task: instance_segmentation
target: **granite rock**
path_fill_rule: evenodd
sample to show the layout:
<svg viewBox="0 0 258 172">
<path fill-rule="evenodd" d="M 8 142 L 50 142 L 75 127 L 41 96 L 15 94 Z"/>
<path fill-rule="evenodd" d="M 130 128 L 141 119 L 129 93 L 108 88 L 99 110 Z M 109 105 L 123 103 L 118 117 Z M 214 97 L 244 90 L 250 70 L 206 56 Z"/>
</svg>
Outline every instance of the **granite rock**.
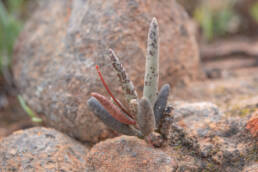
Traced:
<svg viewBox="0 0 258 172">
<path fill-rule="evenodd" d="M 108 140 L 99 143 L 92 148 L 87 157 L 87 172 L 111 172 L 109 171 L 116 172 L 123 171 L 128 172 L 140 171 L 139 172 L 145 171 L 152 172 L 156 171 L 165 172 L 170 172 L 176 170 L 177 164 L 175 160 L 160 150 L 156 149 L 151 146 L 146 144 L 144 141 L 132 136 L 123 136 Z"/>
<path fill-rule="evenodd" d="M 11 172 L 20 171 L 32 172 L 37 171 L 47 171 L 51 172 L 62 171 L 64 172 L 77 171 L 77 172 L 85 170 L 86 166 L 85 159 L 86 161 L 86 155 L 89 149 L 88 147 L 83 145 L 78 142 L 59 132 L 55 130 L 41 127 L 38 127 L 25 130 L 20 130 L 7 137 L 0 140 L 0 171 L 13 171 Z"/>
<path fill-rule="evenodd" d="M 182 7 L 177 4 L 174 0 L 148 1 L 134 0 L 111 0 L 107 1 L 93 0 L 47 0 L 40 1 L 37 9 L 25 26 L 16 44 L 12 67 L 16 84 L 20 91 L 21 95 L 32 109 L 42 116 L 49 126 L 53 127 L 81 140 L 94 142 L 114 135 L 88 110 L 87 101 L 91 92 L 96 91 L 103 94 L 104 90 L 95 70 L 95 64 L 99 65 L 114 94 L 121 99 L 121 90 L 118 86 L 118 80 L 105 54 L 107 49 L 111 48 L 116 51 L 135 84 L 138 90 L 142 90 L 143 84 L 145 57 L 147 33 L 150 21 L 153 17 L 157 17 L 160 27 L 160 84 L 169 83 L 177 84 L 188 83 L 188 81 L 195 80 L 202 76 L 199 66 L 199 56 L 198 49 L 194 35 L 194 30 L 188 16 Z"/>
<path fill-rule="evenodd" d="M 170 126 L 166 134 L 168 138 L 168 146 L 164 152 L 170 152 L 170 156 L 175 155 L 174 158 L 181 162 L 185 162 L 185 159 L 180 157 L 176 150 L 180 150 L 185 157 L 190 156 L 193 160 L 193 162 L 198 161 L 200 162 L 199 169 L 215 170 L 214 169 L 229 171 L 242 171 L 245 165 L 257 161 L 257 140 L 249 133 L 245 127 L 249 117 L 242 118 L 238 117 L 229 117 L 222 113 L 216 105 L 207 102 L 191 103 L 180 102 L 174 104 L 173 117 L 167 117 L 166 121 L 170 118 Z"/>
</svg>

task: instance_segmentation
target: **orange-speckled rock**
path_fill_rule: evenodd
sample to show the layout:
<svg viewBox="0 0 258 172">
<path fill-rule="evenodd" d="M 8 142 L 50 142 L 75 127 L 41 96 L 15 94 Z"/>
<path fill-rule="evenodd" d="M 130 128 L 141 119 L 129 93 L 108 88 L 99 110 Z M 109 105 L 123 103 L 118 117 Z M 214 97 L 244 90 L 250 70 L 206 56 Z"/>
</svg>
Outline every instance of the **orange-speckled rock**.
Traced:
<svg viewBox="0 0 258 172">
<path fill-rule="evenodd" d="M 254 137 L 258 137 L 258 108 L 252 115 L 252 116 L 249 120 L 246 125 L 246 127 L 253 136 Z"/>
<path fill-rule="evenodd" d="M 0 140 L 0 171 L 6 172 L 13 171 L 24 171 L 28 172 L 39 171 L 37 172 L 45 171 L 54 172 L 58 171 L 69 172 L 78 172 L 82 171 L 86 169 L 86 155 L 89 149 L 78 142 L 59 132 L 53 129 L 43 128 L 44 127 L 38 128 L 39 127 L 25 130 L 21 130 L 16 132 L 9 136 Z"/>
<path fill-rule="evenodd" d="M 94 68 L 96 64 L 100 65 L 102 71 L 114 94 L 121 99 L 120 91 L 117 77 L 105 55 L 105 51 L 109 48 L 113 48 L 117 53 L 138 89 L 142 91 L 143 83 L 147 32 L 152 17 L 157 17 L 160 27 L 160 83 L 171 82 L 173 86 L 177 83 L 186 83 L 191 80 L 197 79 L 202 74 L 199 70 L 199 54 L 191 23 L 185 11 L 173 0 L 152 1 L 132 0 L 110 0 L 106 1 L 96 0 L 46 0 L 39 2 L 39 7 L 28 22 L 20 36 L 15 48 L 14 58 L 12 67 L 16 83 L 22 96 L 33 110 L 43 115 L 48 125 L 79 139 L 95 142 L 104 137 L 108 137 L 112 135 L 103 124 L 88 110 L 86 102 L 92 91 L 104 93 L 104 89 Z"/>
<path fill-rule="evenodd" d="M 174 159 L 170 157 L 159 149 L 156 149 L 145 143 L 144 141 L 132 136 L 122 136 L 114 139 L 110 139 L 99 143 L 93 147 L 87 156 L 87 172 L 111 172 L 109 171 L 116 172 L 124 171 L 129 172 L 136 172 L 134 171 L 141 172 L 145 171 L 152 172 L 156 171 L 163 172 L 170 172 L 177 169 L 177 164 Z"/>
</svg>

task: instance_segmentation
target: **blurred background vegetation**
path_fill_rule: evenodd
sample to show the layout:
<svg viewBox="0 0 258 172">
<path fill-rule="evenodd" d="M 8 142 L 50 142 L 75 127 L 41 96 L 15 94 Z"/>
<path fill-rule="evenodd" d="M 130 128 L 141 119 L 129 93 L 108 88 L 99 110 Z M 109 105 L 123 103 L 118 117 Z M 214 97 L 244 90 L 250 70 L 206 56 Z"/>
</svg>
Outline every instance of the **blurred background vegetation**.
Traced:
<svg viewBox="0 0 258 172">
<path fill-rule="evenodd" d="M 211 41 L 222 38 L 226 38 L 234 36 L 248 36 L 253 38 L 257 38 L 258 32 L 257 28 L 258 26 L 258 0 L 196 0 L 192 1 L 186 0 L 178 0 L 179 3 L 181 3 L 196 22 L 198 26 L 200 35 L 203 41 Z"/>
<path fill-rule="evenodd" d="M 24 9 L 25 1 L 23 0 L 9 0 L 5 1 L 1 0 L 0 3 L 0 65 L 1 73 L 3 73 L 6 67 L 8 67 L 10 64 L 12 54 L 14 43 L 23 25 L 23 21 L 24 21 L 21 17 L 22 10 Z"/>
<path fill-rule="evenodd" d="M 199 36 L 200 41 L 208 43 L 213 41 L 217 39 L 225 38 L 235 36 L 248 36 L 252 38 L 256 38 L 258 34 L 258 29 L 256 29 L 258 24 L 258 0 L 178 0 L 186 9 L 197 25 Z M 31 7 L 32 3 L 36 4 L 37 0 L 0 0 L 0 65 L 1 75 L 4 74 L 4 70 L 10 66 L 13 49 L 14 44 L 17 37 L 22 28 L 25 21 L 31 13 L 29 12 Z"/>
<path fill-rule="evenodd" d="M 0 109 L 3 110 L 10 104 L 15 106 L 17 101 L 12 99 L 11 100 L 12 95 L 16 98 L 17 94 L 14 88 L 12 76 L 10 68 L 13 52 L 14 45 L 19 33 L 22 29 L 25 22 L 32 13 L 37 1 L 35 0 L 0 0 Z M 25 103 L 22 98 L 18 96 L 18 99 L 23 110 L 31 117 L 32 121 L 36 122 L 40 122 L 41 119 L 37 118 L 33 112 Z M 16 111 L 19 113 L 23 113 L 14 108 L 10 111 Z M 8 101 L 7 99 L 8 96 Z"/>
<path fill-rule="evenodd" d="M 237 2 L 232 0 L 230 1 L 226 1 L 222 3 L 222 1 L 217 1 L 215 2 L 212 7 L 208 0 L 204 2 L 194 9 L 193 15 L 194 19 L 198 22 L 200 28 L 201 28 L 203 36 L 205 39 L 210 41 L 215 38 L 213 37 L 222 36 L 228 33 L 232 33 L 236 32 L 238 28 L 240 23 L 238 14 L 237 13 L 234 8 L 235 2 Z"/>
</svg>

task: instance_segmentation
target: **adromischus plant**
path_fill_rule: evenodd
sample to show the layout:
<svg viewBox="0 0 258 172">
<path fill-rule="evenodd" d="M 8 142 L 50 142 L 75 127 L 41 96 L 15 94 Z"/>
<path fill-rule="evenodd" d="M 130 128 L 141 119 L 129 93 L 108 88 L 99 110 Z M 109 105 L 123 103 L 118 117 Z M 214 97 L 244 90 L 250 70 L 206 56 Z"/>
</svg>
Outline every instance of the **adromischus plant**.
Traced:
<svg viewBox="0 0 258 172">
<path fill-rule="evenodd" d="M 138 98 L 136 90 L 125 69 L 120 62 L 118 57 L 113 50 L 109 49 L 109 55 L 112 65 L 118 76 L 129 110 L 126 109 L 113 95 L 106 83 L 97 65 L 96 68 L 100 78 L 105 88 L 111 97 L 113 102 L 104 96 L 97 93 L 91 93 L 91 97 L 88 101 L 88 105 L 92 112 L 109 127 L 120 133 L 127 135 L 138 136 L 139 138 L 143 138 L 149 142 L 158 145 L 157 141 L 160 136 L 155 131 L 158 127 L 167 107 L 167 102 L 169 94 L 170 88 L 169 84 L 164 84 L 158 93 L 159 65 L 159 27 L 156 18 L 153 18 L 149 28 L 147 46 L 147 50 L 145 70 L 143 98 Z"/>
</svg>

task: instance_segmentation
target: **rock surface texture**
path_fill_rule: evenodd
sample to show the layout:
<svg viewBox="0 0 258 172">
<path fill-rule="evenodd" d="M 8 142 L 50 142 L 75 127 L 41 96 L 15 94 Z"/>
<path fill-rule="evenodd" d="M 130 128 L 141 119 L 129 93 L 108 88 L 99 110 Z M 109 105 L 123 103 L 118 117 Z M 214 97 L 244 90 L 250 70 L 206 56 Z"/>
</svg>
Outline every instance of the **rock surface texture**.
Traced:
<svg viewBox="0 0 258 172">
<path fill-rule="evenodd" d="M 85 170 L 86 164 L 85 162 L 88 149 L 87 147 L 82 145 L 76 141 L 61 133 L 53 129 L 41 128 L 36 127 L 26 130 L 20 130 L 9 136 L 0 140 L 0 171 L 7 172 L 11 171 L 13 172 L 24 171 L 29 172 L 40 171 L 38 172 L 45 171 L 54 172 L 59 171 L 66 172 L 75 171 L 77 172 Z"/>
<path fill-rule="evenodd" d="M 151 146 L 146 144 L 143 140 L 130 136 L 122 136 L 117 138 L 108 140 L 103 142 L 99 143 L 92 148 L 87 157 L 87 172 L 117 172 L 123 171 L 125 172 L 146 171 L 153 172 L 151 171 L 170 172 L 176 170 L 177 164 L 174 159 L 170 157 L 159 149 L 156 149 Z"/>
<path fill-rule="evenodd" d="M 47 0 L 39 2 L 38 8 L 26 25 L 20 36 L 15 48 L 14 58 L 12 67 L 16 82 L 22 96 L 31 108 L 43 116 L 49 126 L 53 127 L 81 140 L 95 142 L 110 135 L 105 126 L 93 115 L 88 110 L 86 102 L 91 92 L 96 91 L 100 93 L 105 93 L 95 70 L 95 64 L 99 65 L 113 92 L 118 95 L 119 90 L 117 77 L 105 55 L 108 48 L 112 48 L 116 51 L 135 84 L 138 90 L 142 90 L 143 84 L 145 56 L 146 52 L 146 41 L 149 23 L 153 17 L 157 17 L 160 27 L 160 76 L 161 84 L 165 82 L 176 83 L 186 83 L 190 80 L 196 80 L 201 74 L 199 66 L 199 59 L 198 48 L 194 36 L 192 24 L 184 10 L 173 0 L 150 1 L 130 0 L 111 0 L 107 1 L 95 0 Z"/>
<path fill-rule="evenodd" d="M 160 133 L 165 138 L 161 148 L 155 148 L 141 139 L 131 136 L 123 136 L 101 142 L 93 146 L 90 151 L 88 145 L 82 145 L 69 137 L 53 129 L 39 128 L 33 128 L 28 130 L 20 131 L 0 140 L 0 170 L 7 171 L 46 171 L 75 171 L 98 172 L 112 171 L 116 172 L 123 171 L 129 172 L 133 171 L 146 172 L 144 171 L 152 172 L 157 171 L 166 172 L 174 171 L 178 172 L 185 171 L 211 171 L 240 172 L 257 171 L 257 139 L 251 131 L 247 130 L 246 126 L 256 115 L 248 115 L 245 117 L 228 117 L 220 111 L 216 105 L 206 102 L 197 103 L 175 102 L 173 105 L 174 109 L 171 115 L 166 114 L 161 123 Z"/>
<path fill-rule="evenodd" d="M 194 103 L 190 104 L 186 103 L 175 103 L 172 124 L 167 134 L 169 146 L 165 148 L 164 152 L 170 152 L 170 155 L 177 159 L 179 162 L 179 168 L 184 168 L 181 166 L 191 162 L 192 161 L 186 161 L 186 157 L 191 157 L 195 170 L 203 170 L 205 169 L 209 171 L 243 171 L 244 166 L 257 161 L 257 139 L 252 136 L 250 132 L 247 131 L 245 127 L 249 117 L 242 118 L 234 117 L 236 118 L 227 117 L 220 111 L 216 105 L 205 102 L 200 103 Z M 179 155 L 178 151 L 182 152 Z"/>
<path fill-rule="evenodd" d="M 258 150 L 257 143 L 257 138 L 253 137 L 251 132 L 247 131 L 246 126 L 250 116 L 240 118 L 236 117 L 228 117 L 223 113 L 219 109 L 216 105 L 208 102 L 193 103 L 177 102 L 173 104 L 174 110 L 172 114 L 165 117 L 162 121 L 160 131 L 164 138 L 164 142 L 162 148 L 155 148 L 142 140 L 131 136 L 123 136 L 101 142 L 95 145 L 91 150 L 87 156 L 87 171 L 129 171 L 175 171 L 179 172 L 184 171 L 223 171 L 228 172 L 257 171 L 257 154 Z"/>
</svg>

